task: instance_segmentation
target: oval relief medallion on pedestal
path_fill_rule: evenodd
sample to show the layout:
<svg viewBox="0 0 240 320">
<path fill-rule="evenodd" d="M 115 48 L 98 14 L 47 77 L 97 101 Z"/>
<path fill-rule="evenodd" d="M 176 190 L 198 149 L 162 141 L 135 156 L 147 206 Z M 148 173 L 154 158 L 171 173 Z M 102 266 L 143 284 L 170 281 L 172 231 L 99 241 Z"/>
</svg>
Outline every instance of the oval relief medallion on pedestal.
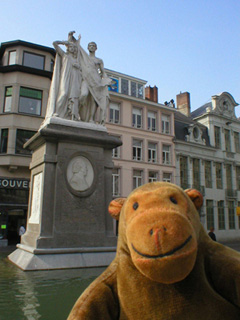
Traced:
<svg viewBox="0 0 240 320">
<path fill-rule="evenodd" d="M 71 160 L 68 165 L 67 170 L 67 178 L 68 182 L 72 189 L 78 192 L 83 192 L 87 190 L 92 186 L 94 178 L 94 172 L 93 167 L 91 163 L 86 157 L 82 156 L 78 156 L 71 159 Z"/>
</svg>

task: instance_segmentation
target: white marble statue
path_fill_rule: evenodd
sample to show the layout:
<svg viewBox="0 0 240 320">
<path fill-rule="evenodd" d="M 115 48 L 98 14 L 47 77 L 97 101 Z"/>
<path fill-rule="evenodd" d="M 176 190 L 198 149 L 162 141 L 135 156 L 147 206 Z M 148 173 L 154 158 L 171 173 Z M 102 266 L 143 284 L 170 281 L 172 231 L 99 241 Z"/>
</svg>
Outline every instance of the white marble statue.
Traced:
<svg viewBox="0 0 240 320">
<path fill-rule="evenodd" d="M 80 44 L 81 35 L 77 41 L 73 35 L 75 31 L 69 32 L 67 41 L 54 41 L 53 44 L 56 50 L 56 56 L 54 69 L 47 107 L 46 118 L 57 116 L 64 119 L 79 120 L 87 122 L 97 122 L 104 125 L 106 118 L 106 110 L 109 102 L 108 87 L 112 81 L 106 74 L 104 70 L 103 61 L 95 56 L 95 51 L 98 49 L 96 43 L 92 42 L 88 44 L 89 56 Z M 66 46 L 66 52 L 60 48 L 60 44 Z M 98 119 L 96 119 L 96 114 L 97 108 L 99 108 Z"/>
</svg>

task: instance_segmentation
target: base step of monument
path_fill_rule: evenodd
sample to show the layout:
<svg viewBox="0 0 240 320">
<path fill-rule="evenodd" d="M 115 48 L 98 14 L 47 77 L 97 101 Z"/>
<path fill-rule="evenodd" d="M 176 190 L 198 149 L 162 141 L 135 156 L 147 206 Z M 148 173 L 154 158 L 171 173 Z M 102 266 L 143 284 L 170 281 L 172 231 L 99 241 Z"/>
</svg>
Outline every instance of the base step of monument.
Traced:
<svg viewBox="0 0 240 320">
<path fill-rule="evenodd" d="M 81 248 L 73 248 L 69 249 L 65 248 L 61 249 L 46 249 L 48 250 L 40 249 L 35 249 L 22 245 L 18 245 L 18 249 L 11 253 L 8 257 L 9 260 L 16 265 L 21 269 L 25 271 L 50 270 L 59 269 L 84 268 L 91 267 L 104 267 L 109 265 L 115 257 L 116 253 L 116 248 L 88 248 L 90 249 L 84 248 L 81 252 Z M 34 252 L 38 250 L 38 253 Z"/>
</svg>

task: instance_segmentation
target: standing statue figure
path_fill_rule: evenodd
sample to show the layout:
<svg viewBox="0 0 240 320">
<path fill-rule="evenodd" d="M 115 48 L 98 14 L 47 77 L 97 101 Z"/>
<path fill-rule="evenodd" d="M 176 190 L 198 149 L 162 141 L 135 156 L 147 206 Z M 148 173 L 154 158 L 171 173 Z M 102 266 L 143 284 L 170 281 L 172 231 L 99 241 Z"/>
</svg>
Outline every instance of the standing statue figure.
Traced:
<svg viewBox="0 0 240 320">
<path fill-rule="evenodd" d="M 52 81 L 50 89 L 46 114 L 46 118 L 57 116 L 64 119 L 79 120 L 89 122 L 96 122 L 96 111 L 99 106 L 99 118 L 97 119 L 97 123 L 104 124 L 106 119 L 106 111 L 109 101 L 108 87 L 113 81 L 109 78 L 108 78 L 104 70 L 103 61 L 95 56 L 95 51 L 98 49 L 96 43 L 92 42 L 88 45 L 89 54 L 81 47 L 80 42 L 81 37 L 80 34 L 77 41 L 73 35 L 75 31 L 69 32 L 67 41 L 54 41 L 53 44 L 56 50 L 56 57 Z M 67 49 L 65 53 L 60 47 L 60 45 L 65 45 Z"/>
<path fill-rule="evenodd" d="M 109 101 L 108 86 L 112 83 L 111 79 L 107 77 L 104 68 L 103 60 L 94 56 L 97 49 L 97 46 L 95 42 L 91 42 L 88 44 L 89 56 L 81 46 L 80 48 L 80 57 L 82 68 L 82 75 L 83 79 L 81 87 L 80 103 L 82 107 L 80 110 L 80 117 L 85 119 L 89 122 L 94 122 L 96 111 L 99 106 L 99 117 L 98 121 L 100 124 L 104 124 L 106 119 L 106 112 Z"/>
<path fill-rule="evenodd" d="M 68 41 L 54 41 L 53 45 L 56 50 L 56 54 L 54 70 L 50 91 L 49 96 L 46 117 L 54 115 L 66 119 L 79 120 L 79 102 L 82 78 L 81 65 L 80 66 L 79 52 L 80 54 L 79 48 L 80 36 L 77 41 L 73 36 L 74 31 L 68 33 Z M 59 45 L 66 45 L 66 52 L 61 49 Z"/>
</svg>

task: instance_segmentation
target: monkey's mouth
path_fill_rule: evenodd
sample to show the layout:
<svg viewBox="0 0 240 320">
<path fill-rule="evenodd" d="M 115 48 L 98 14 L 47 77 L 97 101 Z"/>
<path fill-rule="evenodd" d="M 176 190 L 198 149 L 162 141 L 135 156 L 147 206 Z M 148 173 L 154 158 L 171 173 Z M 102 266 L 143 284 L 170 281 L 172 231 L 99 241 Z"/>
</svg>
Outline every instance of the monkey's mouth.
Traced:
<svg viewBox="0 0 240 320">
<path fill-rule="evenodd" d="M 134 251 L 139 255 L 146 258 L 151 259 L 161 258 L 173 255 L 176 252 L 180 250 L 187 245 L 187 243 L 191 241 L 192 237 L 191 234 L 182 244 L 171 250 L 165 253 L 157 255 L 152 255 L 144 254 L 139 251 L 135 248 L 133 244 L 131 244 Z"/>
</svg>

